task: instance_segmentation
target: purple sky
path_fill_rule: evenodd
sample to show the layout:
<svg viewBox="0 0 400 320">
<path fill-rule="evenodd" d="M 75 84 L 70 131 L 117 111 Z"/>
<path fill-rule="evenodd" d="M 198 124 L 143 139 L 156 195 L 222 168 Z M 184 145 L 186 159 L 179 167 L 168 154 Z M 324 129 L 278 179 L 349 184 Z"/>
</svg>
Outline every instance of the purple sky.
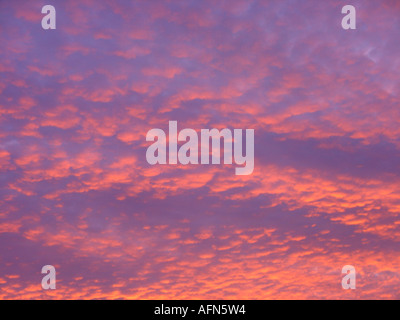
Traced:
<svg viewBox="0 0 400 320">
<path fill-rule="evenodd" d="M 220 0 L 148 1 L 56 1 L 0 0 L 0 299 L 102 299 L 299 299 L 400 299 L 400 125 L 400 3 L 394 0 L 308 1 L 303 0 L 257 1 Z M 146 161 L 146 134 L 152 127 L 167 130 L 169 120 L 178 120 L 178 128 L 255 129 L 255 169 L 251 176 L 236 176 L 232 165 L 149 165 Z M 57 290 L 41 290 L 41 267 L 50 264 L 57 268 Z M 357 267 L 357 290 L 342 290 L 341 269 L 348 264 Z M 357 30 L 343 30 L 341 8 L 348 3 L 357 8 Z M 43 30 L 41 8 L 47 3 L 56 7 L 57 30 Z"/>
</svg>

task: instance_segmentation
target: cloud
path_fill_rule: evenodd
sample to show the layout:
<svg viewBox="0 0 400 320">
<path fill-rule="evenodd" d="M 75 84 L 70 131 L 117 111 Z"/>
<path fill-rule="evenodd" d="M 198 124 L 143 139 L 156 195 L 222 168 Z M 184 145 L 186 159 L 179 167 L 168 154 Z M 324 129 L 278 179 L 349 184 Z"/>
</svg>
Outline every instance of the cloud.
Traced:
<svg viewBox="0 0 400 320">
<path fill-rule="evenodd" d="M 341 15 L 339 2 L 283 1 L 186 1 L 182 2 L 120 1 L 56 1 L 57 29 L 48 32 L 40 28 L 41 4 L 29 1 L 1 2 L 0 97 L 0 299 L 299 299 L 399 299 L 400 260 L 397 253 L 400 240 L 398 171 L 400 156 L 398 46 L 395 25 L 399 23 L 398 2 L 385 0 L 377 7 L 374 1 L 356 1 L 358 22 L 356 32 L 346 32 L 340 28 Z M 255 169 L 251 176 L 235 176 L 233 166 L 211 165 L 149 165 L 145 159 L 147 131 L 153 128 L 167 128 L 169 119 L 178 121 L 179 129 L 228 128 L 255 129 Z M 42 265 L 53 264 L 57 271 L 57 290 L 51 292 L 40 289 Z M 344 291 L 341 287 L 341 268 L 348 263 L 357 269 L 357 291 Z"/>
</svg>

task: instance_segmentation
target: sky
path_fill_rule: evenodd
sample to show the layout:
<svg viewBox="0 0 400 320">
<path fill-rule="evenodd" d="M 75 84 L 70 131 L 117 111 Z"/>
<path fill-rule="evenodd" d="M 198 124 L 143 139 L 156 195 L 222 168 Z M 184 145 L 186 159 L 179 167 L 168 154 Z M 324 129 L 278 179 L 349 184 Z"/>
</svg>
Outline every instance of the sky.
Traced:
<svg viewBox="0 0 400 320">
<path fill-rule="evenodd" d="M 110 1 L 0 0 L 0 299 L 400 299 L 400 106 L 400 1 L 390 0 L 313 1 L 295 0 Z M 176 119 L 179 128 L 255 129 L 255 166 L 252 175 L 236 176 L 232 165 L 151 165 L 146 162 L 147 132 L 154 127 L 168 131 L 168 122 Z M 343 30 L 341 8 L 350 3 L 357 9 L 357 30 Z M 43 30 L 41 8 L 48 3 L 56 8 L 56 30 Z M 56 290 L 42 290 L 42 266 L 53 265 L 56 269 Z M 341 282 L 344 265 L 353 265 L 357 273 L 355 290 L 343 290 Z"/>
</svg>

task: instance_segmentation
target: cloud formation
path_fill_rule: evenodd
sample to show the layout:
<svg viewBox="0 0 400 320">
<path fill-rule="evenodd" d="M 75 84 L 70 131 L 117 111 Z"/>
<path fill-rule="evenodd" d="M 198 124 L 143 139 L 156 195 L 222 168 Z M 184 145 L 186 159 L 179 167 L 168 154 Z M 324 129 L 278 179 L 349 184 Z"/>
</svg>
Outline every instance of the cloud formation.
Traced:
<svg viewBox="0 0 400 320">
<path fill-rule="evenodd" d="M 400 56 L 397 32 L 400 18 L 398 1 L 352 1 L 357 10 L 357 30 L 345 31 L 341 28 L 341 1 L 193 1 L 51 1 L 0 1 L 0 208 L 0 298 L 127 299 L 400 299 L 400 187 L 398 173 L 400 168 L 399 89 Z M 251 176 L 235 176 L 231 166 L 214 165 L 202 166 L 180 165 L 150 166 L 145 160 L 147 130 L 168 127 L 168 120 L 177 120 L 180 128 L 255 128 L 255 170 Z M 57 290 L 42 291 L 40 269 L 49 263 L 57 269 Z M 57 7 L 57 30 L 41 29 L 41 7 L 47 3 Z M 346 291 L 341 288 L 341 268 L 349 263 L 357 269 L 357 290 Z"/>
</svg>

